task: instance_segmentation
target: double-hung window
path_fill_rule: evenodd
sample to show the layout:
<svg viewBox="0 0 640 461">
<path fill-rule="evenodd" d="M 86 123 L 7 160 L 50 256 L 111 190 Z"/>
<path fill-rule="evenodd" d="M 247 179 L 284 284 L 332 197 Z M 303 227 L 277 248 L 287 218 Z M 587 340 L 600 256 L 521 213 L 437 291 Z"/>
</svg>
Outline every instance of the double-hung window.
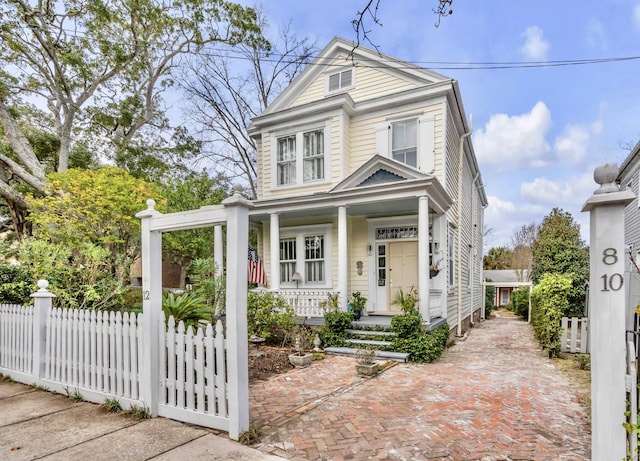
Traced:
<svg viewBox="0 0 640 461">
<path fill-rule="evenodd" d="M 277 143 L 277 177 L 278 185 L 296 184 L 296 135 L 278 138 Z"/>
<path fill-rule="evenodd" d="M 307 182 L 320 179 L 324 179 L 324 131 L 321 129 L 303 133 L 303 166 L 304 174 L 303 181 Z"/>
<path fill-rule="evenodd" d="M 392 158 L 396 160 L 411 166 L 417 167 L 417 119 L 412 119 L 395 122 L 391 124 L 392 138 Z"/>
<path fill-rule="evenodd" d="M 285 228 L 281 229 L 280 248 L 280 281 L 283 286 L 298 287 L 327 287 L 331 280 L 331 263 L 330 259 L 331 225 L 308 226 Z M 297 284 L 292 276 L 298 271 L 300 278 Z"/>
<path fill-rule="evenodd" d="M 327 126 L 315 127 L 275 138 L 275 186 L 284 186 L 299 185 L 325 180 L 328 159 L 325 147 L 329 145 L 327 138 Z"/>
</svg>

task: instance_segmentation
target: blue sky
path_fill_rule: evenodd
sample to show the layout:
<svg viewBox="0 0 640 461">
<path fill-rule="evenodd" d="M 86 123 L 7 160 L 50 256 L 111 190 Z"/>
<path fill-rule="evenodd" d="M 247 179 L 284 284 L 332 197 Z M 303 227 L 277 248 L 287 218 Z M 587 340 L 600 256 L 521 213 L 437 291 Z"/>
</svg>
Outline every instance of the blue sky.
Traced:
<svg viewBox="0 0 640 461">
<path fill-rule="evenodd" d="M 629 152 L 623 145 L 632 145 L 640 139 L 640 59 L 596 64 L 504 69 L 464 69 L 440 62 L 452 62 L 474 67 L 471 63 L 512 63 L 565 61 L 640 56 L 640 0 L 569 0 L 562 2 L 547 0 L 532 2 L 505 0 L 454 0 L 452 16 L 443 18 L 439 28 L 434 27 L 436 0 L 382 0 L 380 12 L 382 27 L 370 25 L 372 40 L 382 52 L 400 59 L 416 63 L 458 80 L 467 116 L 473 114 L 473 140 L 490 204 L 485 213 L 485 225 L 493 230 L 485 243 L 485 251 L 494 246 L 510 245 L 513 232 L 525 224 L 538 223 L 556 206 L 568 211 L 581 226 L 583 238 L 588 242 L 588 214 L 580 212 L 581 207 L 597 186 L 593 181 L 593 169 L 602 162 L 621 163 Z M 355 38 L 350 22 L 367 0 L 325 0 L 321 2 L 294 0 L 275 0 L 262 3 L 271 25 L 278 26 L 291 21 L 292 30 L 315 41 L 321 49 L 334 37 Z"/>
</svg>

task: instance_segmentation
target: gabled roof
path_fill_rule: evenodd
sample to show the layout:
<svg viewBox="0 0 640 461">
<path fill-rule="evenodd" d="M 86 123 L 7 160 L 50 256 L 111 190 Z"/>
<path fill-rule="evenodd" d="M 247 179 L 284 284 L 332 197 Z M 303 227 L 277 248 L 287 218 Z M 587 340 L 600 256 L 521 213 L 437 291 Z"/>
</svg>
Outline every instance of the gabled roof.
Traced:
<svg viewBox="0 0 640 461">
<path fill-rule="evenodd" d="M 524 282 L 529 282 L 529 272 L 527 269 L 519 270 L 514 270 L 510 269 L 508 270 L 483 270 L 483 276 L 485 281 L 495 282 L 498 284 L 504 284 L 502 285 L 513 283 L 516 287 L 515 283 L 516 284 Z"/>
<path fill-rule="evenodd" d="M 333 188 L 330 193 L 361 187 L 372 187 L 382 184 L 410 180 L 418 180 L 428 178 L 432 176 L 423 173 L 405 164 L 389 158 L 376 154 Z"/>
<path fill-rule="evenodd" d="M 316 57 L 266 109 L 261 115 L 262 116 L 285 109 L 313 82 L 321 75 L 332 69 L 336 70 L 343 66 L 360 66 L 375 65 L 376 69 L 390 73 L 402 79 L 415 82 L 419 86 L 450 81 L 451 79 L 435 72 L 378 52 L 342 38 L 336 37 L 322 50 L 318 53 Z"/>
</svg>

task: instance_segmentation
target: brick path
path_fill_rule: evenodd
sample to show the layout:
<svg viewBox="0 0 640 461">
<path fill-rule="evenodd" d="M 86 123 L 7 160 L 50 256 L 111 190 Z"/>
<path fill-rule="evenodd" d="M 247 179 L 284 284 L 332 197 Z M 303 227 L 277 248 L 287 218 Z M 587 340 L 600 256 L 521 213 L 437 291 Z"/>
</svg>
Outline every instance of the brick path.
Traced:
<svg viewBox="0 0 640 461">
<path fill-rule="evenodd" d="M 573 461 L 590 459 L 590 429 L 584 410 L 570 392 L 568 380 L 545 358 L 534 342 L 529 324 L 517 319 L 497 318 L 482 323 L 471 331 L 468 339 L 446 350 L 439 362 L 424 365 L 396 364 L 373 379 L 357 378 L 353 358 L 333 357 L 314 363 L 308 369 L 299 369 L 251 385 L 251 421 L 264 430 L 259 450 L 295 460 L 480 460 L 487 461 L 500 460 Z"/>
</svg>

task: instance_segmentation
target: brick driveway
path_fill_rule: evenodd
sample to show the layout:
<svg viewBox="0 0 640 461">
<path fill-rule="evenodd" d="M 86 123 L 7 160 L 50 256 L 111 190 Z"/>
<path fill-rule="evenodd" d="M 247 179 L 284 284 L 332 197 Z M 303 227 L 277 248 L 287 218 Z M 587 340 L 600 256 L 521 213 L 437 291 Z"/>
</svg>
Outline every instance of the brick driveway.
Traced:
<svg viewBox="0 0 640 461">
<path fill-rule="evenodd" d="M 590 460 L 590 427 L 584 410 L 571 393 L 568 380 L 547 360 L 534 342 L 530 326 L 521 320 L 510 318 L 493 318 L 471 330 L 468 339 L 448 349 L 437 363 L 423 365 L 396 364 L 373 379 L 357 378 L 353 358 L 331 356 L 305 369 L 297 369 L 250 386 L 251 422 L 263 428 L 260 450 L 294 460 L 505 460 Z"/>
</svg>

